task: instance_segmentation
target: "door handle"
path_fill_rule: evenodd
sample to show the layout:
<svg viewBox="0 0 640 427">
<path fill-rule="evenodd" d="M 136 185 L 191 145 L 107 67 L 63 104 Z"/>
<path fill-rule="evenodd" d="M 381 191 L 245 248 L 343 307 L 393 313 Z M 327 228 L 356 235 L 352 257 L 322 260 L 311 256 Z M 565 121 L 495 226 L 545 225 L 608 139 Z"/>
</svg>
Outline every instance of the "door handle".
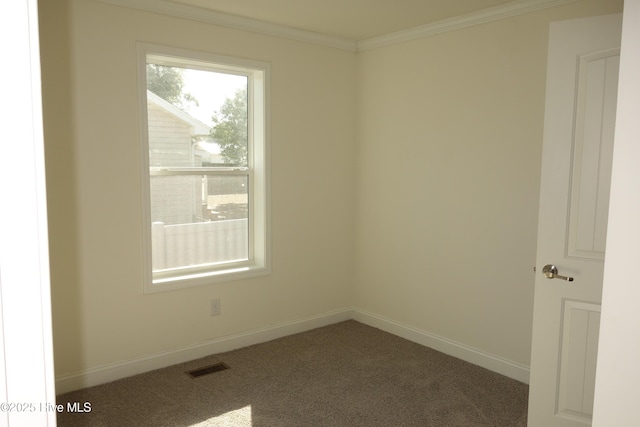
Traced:
<svg viewBox="0 0 640 427">
<path fill-rule="evenodd" d="M 558 274 L 558 270 L 556 266 L 554 265 L 548 264 L 543 267 L 543 269 L 542 273 L 549 279 L 559 279 L 569 281 L 574 281 L 574 277 L 563 276 Z"/>
</svg>

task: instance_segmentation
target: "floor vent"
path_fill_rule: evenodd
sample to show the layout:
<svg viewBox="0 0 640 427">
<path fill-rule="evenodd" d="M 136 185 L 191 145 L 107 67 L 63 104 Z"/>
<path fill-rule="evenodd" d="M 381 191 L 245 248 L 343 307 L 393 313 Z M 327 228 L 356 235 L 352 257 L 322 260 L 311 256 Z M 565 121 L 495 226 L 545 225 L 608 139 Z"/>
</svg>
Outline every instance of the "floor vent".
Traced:
<svg viewBox="0 0 640 427">
<path fill-rule="evenodd" d="M 221 362 L 215 364 L 189 371 L 185 372 L 192 378 L 196 378 L 213 373 L 229 369 L 229 366 Z"/>
</svg>

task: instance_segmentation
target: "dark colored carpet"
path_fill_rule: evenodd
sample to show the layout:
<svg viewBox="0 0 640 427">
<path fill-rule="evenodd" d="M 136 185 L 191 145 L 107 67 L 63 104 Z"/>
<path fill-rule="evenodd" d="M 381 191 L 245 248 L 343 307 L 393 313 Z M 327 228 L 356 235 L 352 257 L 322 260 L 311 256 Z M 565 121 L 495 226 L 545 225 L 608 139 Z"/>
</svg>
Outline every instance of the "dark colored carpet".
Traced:
<svg viewBox="0 0 640 427">
<path fill-rule="evenodd" d="M 213 356 L 58 396 L 59 403 L 91 402 L 91 413 L 62 413 L 58 415 L 58 426 L 359 426 L 492 426 L 526 426 L 528 390 L 527 385 L 357 322 L 348 321 L 265 343 Z M 221 361 L 231 368 L 193 379 L 184 372 Z"/>
</svg>

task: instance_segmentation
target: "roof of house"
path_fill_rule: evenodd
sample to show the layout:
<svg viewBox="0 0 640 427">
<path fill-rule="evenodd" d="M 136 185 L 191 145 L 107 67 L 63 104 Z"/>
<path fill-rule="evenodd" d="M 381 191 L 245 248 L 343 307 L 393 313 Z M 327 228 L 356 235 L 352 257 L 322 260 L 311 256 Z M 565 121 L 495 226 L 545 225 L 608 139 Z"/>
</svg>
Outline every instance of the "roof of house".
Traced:
<svg viewBox="0 0 640 427">
<path fill-rule="evenodd" d="M 191 126 L 192 130 L 192 135 L 208 135 L 212 129 L 202 122 L 165 100 L 151 91 L 147 90 L 147 100 L 158 106 L 179 119 Z"/>
</svg>

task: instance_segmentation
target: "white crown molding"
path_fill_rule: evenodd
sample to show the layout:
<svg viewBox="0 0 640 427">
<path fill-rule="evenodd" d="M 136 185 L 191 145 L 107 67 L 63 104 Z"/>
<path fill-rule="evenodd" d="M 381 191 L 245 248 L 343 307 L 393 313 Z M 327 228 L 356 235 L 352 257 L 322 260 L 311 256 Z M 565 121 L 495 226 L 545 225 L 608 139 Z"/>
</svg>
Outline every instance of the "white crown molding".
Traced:
<svg viewBox="0 0 640 427">
<path fill-rule="evenodd" d="M 218 12 L 181 3 L 176 3 L 169 0 L 98 0 L 100 2 L 168 15 L 172 16 L 256 33 L 309 43 L 355 52 L 358 44 L 353 40 L 331 36 L 315 32 L 297 29 L 254 19 Z"/>
<path fill-rule="evenodd" d="M 170 0 L 96 0 L 101 2 L 121 6 L 193 20 L 246 31 L 330 47 L 354 52 L 365 51 L 481 24 L 544 9 L 575 2 L 580 0 L 514 0 L 508 3 L 475 12 L 380 36 L 357 41 L 289 27 L 244 17 L 214 11 L 181 3 L 176 3 Z"/>
<path fill-rule="evenodd" d="M 462 15 L 401 31 L 396 32 L 381 36 L 358 41 L 357 46 L 357 51 L 364 51 L 413 40 L 455 30 L 519 15 L 574 2 L 580 0 L 515 0 L 509 3 L 485 9 L 468 14 Z"/>
</svg>

